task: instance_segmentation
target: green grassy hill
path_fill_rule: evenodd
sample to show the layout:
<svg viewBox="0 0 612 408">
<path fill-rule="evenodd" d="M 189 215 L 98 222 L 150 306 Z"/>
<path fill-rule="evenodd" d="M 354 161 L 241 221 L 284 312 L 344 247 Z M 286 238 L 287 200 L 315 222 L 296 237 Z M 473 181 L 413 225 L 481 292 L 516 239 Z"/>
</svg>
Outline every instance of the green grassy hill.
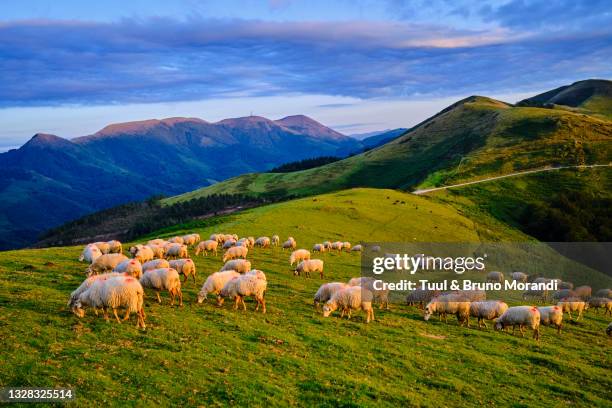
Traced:
<svg viewBox="0 0 612 408">
<path fill-rule="evenodd" d="M 488 330 L 461 328 L 453 322 L 424 321 L 419 310 L 395 304 L 390 311 L 376 311 L 376 321 L 366 326 L 361 313 L 349 321 L 336 317 L 324 318 L 312 310 L 312 297 L 322 280 L 291 276 L 286 253 L 278 249 L 255 249 L 248 255 L 254 266 L 268 275 L 268 314 L 255 313 L 253 303 L 247 300 L 248 312 L 236 312 L 227 305 L 220 309 L 211 303 L 193 304 L 195 296 L 207 275 L 221 267 L 220 257 L 197 258 L 198 282 L 185 285 L 185 307 L 179 308 L 154 303 L 151 292 L 146 298 L 147 331 L 139 331 L 131 324 L 107 323 L 89 313 L 81 320 L 72 315 L 65 305 L 70 292 L 82 282 L 85 265 L 77 262 L 80 246 L 4 252 L 0 258 L 0 345 L 4 351 L 0 368 L 1 385 L 74 387 L 78 406 L 91 405 L 93 401 L 107 405 L 138 405 L 405 406 L 557 406 L 571 404 L 579 406 L 608 406 L 612 395 L 610 339 L 603 333 L 609 319 L 589 311 L 583 323 L 567 323 L 563 334 L 558 337 L 553 329 L 544 328 L 541 342 Z M 256 208 L 228 216 L 180 225 L 150 236 L 166 236 L 188 231 L 200 232 L 203 236 L 219 231 L 248 235 L 293 235 L 303 248 L 326 239 L 401 241 L 525 241 L 531 238 L 470 206 L 459 211 L 439 198 L 420 197 L 391 190 L 355 189 Z M 360 274 L 358 254 L 324 254 L 327 281 L 345 281 Z"/>
</svg>

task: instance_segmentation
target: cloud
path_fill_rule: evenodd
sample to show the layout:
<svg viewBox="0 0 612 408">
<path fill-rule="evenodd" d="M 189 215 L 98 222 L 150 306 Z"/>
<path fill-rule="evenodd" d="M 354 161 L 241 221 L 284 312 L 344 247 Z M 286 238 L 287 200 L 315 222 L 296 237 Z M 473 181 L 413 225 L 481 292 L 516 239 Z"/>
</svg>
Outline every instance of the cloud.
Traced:
<svg viewBox="0 0 612 408">
<path fill-rule="evenodd" d="M 203 19 L 196 17 L 182 20 L 166 18 L 126 19 L 111 23 L 74 21 L 38 20 L 0 23 L 0 107 L 115 104 L 184 101 L 215 98 L 302 94 L 319 94 L 362 98 L 411 97 L 456 95 L 466 92 L 519 90 L 553 81 L 581 79 L 592 76 L 609 77 L 612 37 L 609 32 L 538 36 L 528 33 L 517 33 L 501 28 L 469 30 L 402 22 L 347 21 L 343 22 L 280 22 Z"/>
</svg>

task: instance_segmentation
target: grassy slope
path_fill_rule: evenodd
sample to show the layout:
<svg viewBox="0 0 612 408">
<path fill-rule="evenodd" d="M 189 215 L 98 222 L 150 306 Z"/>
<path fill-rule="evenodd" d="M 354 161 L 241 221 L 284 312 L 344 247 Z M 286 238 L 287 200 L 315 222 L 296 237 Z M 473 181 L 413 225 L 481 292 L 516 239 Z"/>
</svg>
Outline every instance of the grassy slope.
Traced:
<svg viewBox="0 0 612 408">
<path fill-rule="evenodd" d="M 447 184 L 556 164 L 581 164 L 608 163 L 612 158 L 612 122 L 562 109 L 550 109 L 527 107 L 511 107 L 501 102 L 481 97 L 471 97 L 448 108 L 405 135 L 377 149 L 335 163 L 304 171 L 280 174 L 248 174 L 202 189 L 167 199 L 169 203 L 215 193 L 265 193 L 309 195 L 351 187 L 408 188 Z"/>
<path fill-rule="evenodd" d="M 205 276 L 222 265 L 219 258 L 197 259 L 199 273 L 197 289 L 191 282 L 185 287 L 186 306 L 181 309 L 146 301 L 148 331 L 140 333 L 130 324 L 107 323 L 88 314 L 82 321 L 73 317 L 65 307 L 66 298 L 82 279 L 83 264 L 76 262 L 80 247 L 6 252 L 0 259 L 0 344 L 5 351 L 0 369 L 0 384 L 39 385 L 76 387 L 79 405 L 106 403 L 206 405 L 319 405 L 336 406 L 381 405 L 423 406 L 508 405 L 551 406 L 572 403 L 584 406 L 607 406 L 612 396 L 610 341 L 602 332 L 608 320 L 591 313 L 581 324 L 568 324 L 561 338 L 545 327 L 541 343 L 487 330 L 458 328 L 456 323 L 424 322 L 417 310 L 396 304 L 391 311 L 377 312 L 377 322 L 365 326 L 361 314 L 349 321 L 332 318 L 325 319 L 312 311 L 311 300 L 321 280 L 290 277 L 286 254 L 277 249 L 252 251 L 251 261 L 268 275 L 268 315 L 254 314 L 251 301 L 247 313 L 191 303 Z M 295 236 L 299 244 L 307 247 L 323 239 L 452 241 L 495 240 L 521 241 L 529 238 L 481 214 L 474 222 L 437 201 L 386 190 L 352 190 L 253 209 L 221 220 L 223 224 L 197 229 L 198 222 L 185 227 L 205 235 L 217 230 L 241 234 Z M 345 280 L 359 274 L 359 256 L 347 254 L 326 254 L 327 280 Z M 466 209 L 467 216 L 477 216 L 477 209 Z M 181 226 L 165 234 L 180 232 Z"/>
</svg>

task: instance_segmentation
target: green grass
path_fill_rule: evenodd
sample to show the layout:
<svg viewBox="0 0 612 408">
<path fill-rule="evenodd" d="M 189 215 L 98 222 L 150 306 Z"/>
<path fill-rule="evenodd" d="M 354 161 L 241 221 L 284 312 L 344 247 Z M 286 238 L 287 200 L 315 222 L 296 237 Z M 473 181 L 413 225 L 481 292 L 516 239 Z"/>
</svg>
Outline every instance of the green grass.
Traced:
<svg viewBox="0 0 612 408">
<path fill-rule="evenodd" d="M 2 252 L 0 259 L 0 344 L 3 350 L 0 381 L 2 385 L 75 387 L 78 406 L 106 405 L 301 406 L 558 406 L 570 404 L 581 406 L 608 406 L 612 395 L 610 339 L 603 333 L 609 319 L 589 312 L 583 323 L 570 324 L 559 338 L 551 328 L 544 328 L 541 342 L 489 330 L 459 328 L 455 322 L 424 321 L 416 309 L 394 304 L 391 311 L 376 311 L 376 322 L 365 324 L 361 313 L 349 321 L 336 317 L 324 318 L 312 310 L 312 297 L 322 280 L 292 277 L 288 264 L 288 253 L 277 249 L 254 249 L 249 256 L 254 266 L 265 271 L 268 278 L 268 314 L 255 313 L 253 302 L 249 302 L 245 313 L 207 303 L 199 306 L 192 302 L 205 277 L 222 266 L 219 258 L 197 258 L 198 282 L 185 285 L 185 307 L 170 307 L 165 295 L 163 305 L 155 304 L 150 293 L 146 300 L 147 331 L 139 331 L 131 324 L 107 323 L 89 313 L 81 320 L 72 315 L 65 305 L 69 294 L 82 281 L 85 265 L 77 262 L 81 247 Z M 154 235 L 166 235 L 195 230 L 206 236 L 215 231 L 234 232 L 240 235 L 293 235 L 303 248 L 326 239 L 401 241 L 473 241 L 488 240 L 524 241 L 530 238 L 471 207 L 459 211 L 435 198 L 423 198 L 388 190 L 357 189 L 261 207 L 220 219 L 220 224 L 202 227 L 198 222 Z M 359 256 L 352 254 L 325 254 L 327 281 L 345 281 L 359 274 Z"/>
</svg>

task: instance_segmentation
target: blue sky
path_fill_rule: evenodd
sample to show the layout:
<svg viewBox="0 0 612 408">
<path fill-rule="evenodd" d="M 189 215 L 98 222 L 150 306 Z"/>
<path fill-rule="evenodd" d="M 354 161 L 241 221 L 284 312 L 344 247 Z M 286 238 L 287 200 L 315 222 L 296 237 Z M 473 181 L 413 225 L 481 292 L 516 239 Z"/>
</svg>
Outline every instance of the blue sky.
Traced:
<svg viewBox="0 0 612 408">
<path fill-rule="evenodd" d="M 171 116 L 196 116 L 210 121 L 252 113 L 273 118 L 299 113 L 308 115 L 343 132 L 352 133 L 413 125 L 459 98 L 474 94 L 483 94 L 512 102 L 538 92 L 586 78 L 610 78 L 612 69 L 612 15 L 609 1 L 568 1 L 512 0 L 496 1 L 312 0 L 230 1 L 60 1 L 24 0 L 17 2 L 0 2 L 0 150 L 19 145 L 39 131 L 70 137 L 93 133 L 108 123 Z"/>
</svg>

